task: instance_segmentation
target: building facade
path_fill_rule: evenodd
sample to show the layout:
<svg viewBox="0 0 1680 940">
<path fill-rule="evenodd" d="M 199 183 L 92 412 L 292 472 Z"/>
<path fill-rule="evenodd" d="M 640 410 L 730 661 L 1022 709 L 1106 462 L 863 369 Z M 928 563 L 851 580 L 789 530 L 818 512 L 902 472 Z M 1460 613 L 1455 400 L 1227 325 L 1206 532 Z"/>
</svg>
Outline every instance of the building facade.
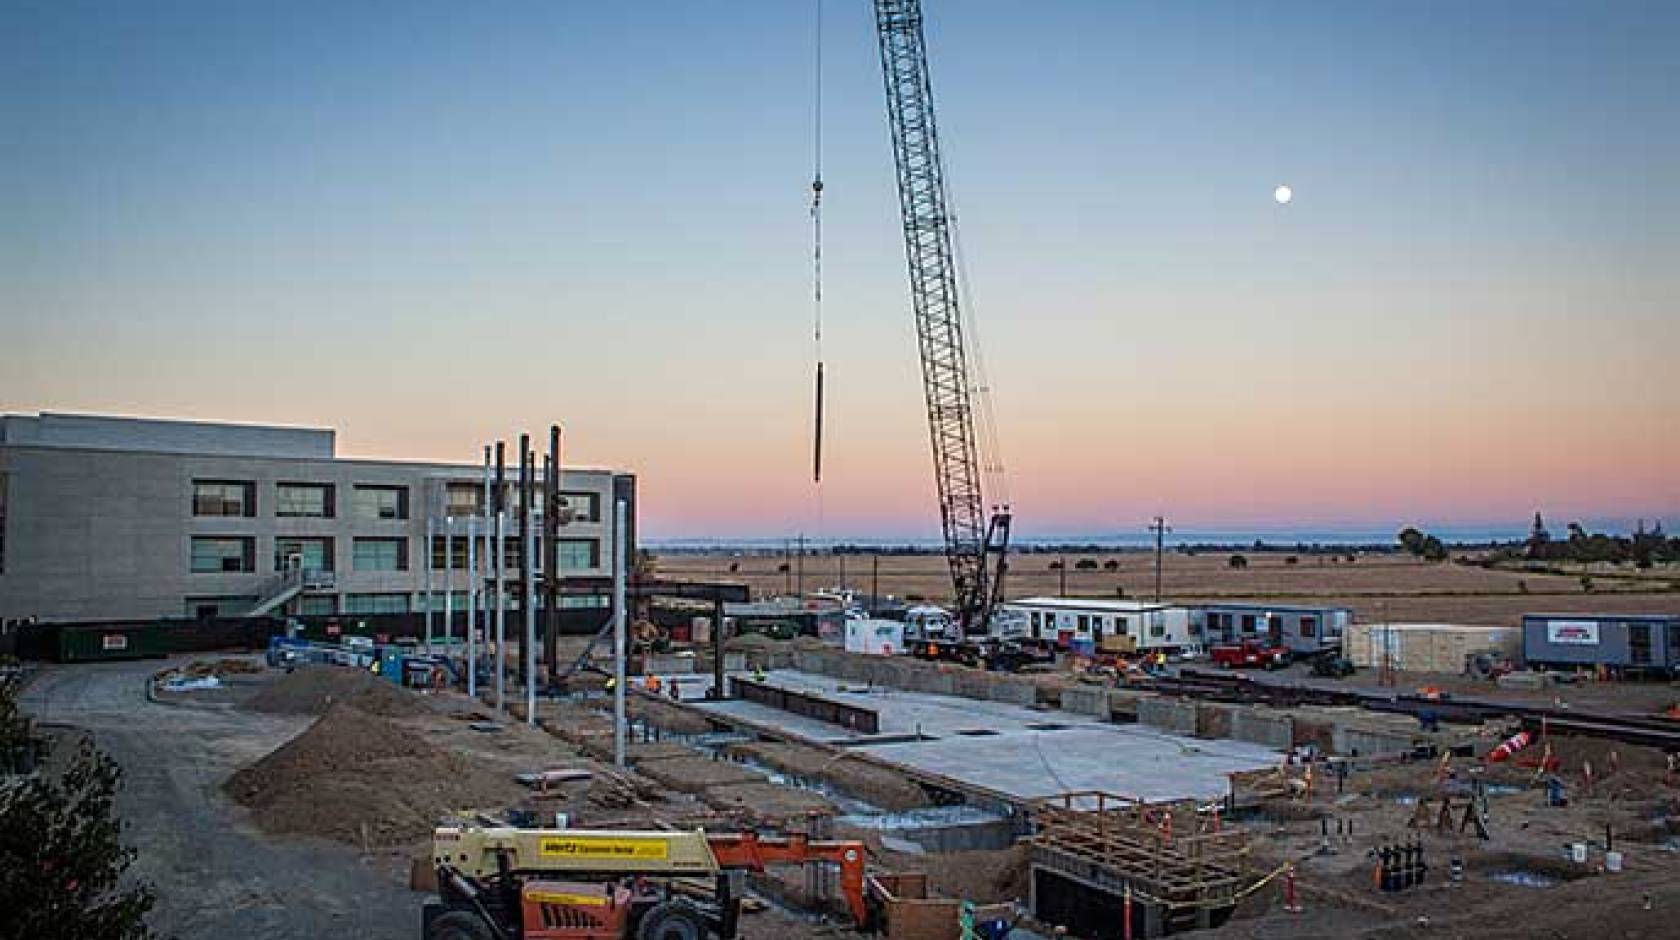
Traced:
<svg viewBox="0 0 1680 940">
<path fill-rule="evenodd" d="M 459 612 L 476 580 L 467 572 L 469 518 L 481 519 L 485 492 L 482 466 L 337 458 L 333 430 L 54 414 L 0 416 L 0 619 L 74 620 L 284 613 L 301 615 L 399 613 L 444 608 L 444 591 Z M 635 517 L 635 479 L 630 473 L 567 468 L 559 485 L 570 520 L 558 530 L 563 605 L 607 607 L 604 584 L 610 579 L 615 500 L 625 499 L 630 521 Z M 523 577 L 517 523 L 510 510 L 503 548 L 509 581 Z"/>
</svg>

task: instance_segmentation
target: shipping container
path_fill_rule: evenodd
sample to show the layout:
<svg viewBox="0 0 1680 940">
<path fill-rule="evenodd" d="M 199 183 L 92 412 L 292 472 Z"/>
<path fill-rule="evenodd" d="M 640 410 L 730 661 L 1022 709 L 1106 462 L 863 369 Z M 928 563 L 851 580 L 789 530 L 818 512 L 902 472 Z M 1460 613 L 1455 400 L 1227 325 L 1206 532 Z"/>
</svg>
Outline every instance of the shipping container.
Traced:
<svg viewBox="0 0 1680 940">
<path fill-rule="evenodd" d="M 1680 674 L 1680 615 L 1668 614 L 1530 614 L 1523 617 L 1522 651 L 1524 663 L 1531 669 L 1569 669 L 1603 666 L 1626 672 Z"/>
<path fill-rule="evenodd" d="M 165 644 L 162 630 L 157 623 L 125 623 L 66 627 L 59 630 L 56 661 L 64 663 L 141 659 L 167 656 L 170 651 Z"/>
</svg>

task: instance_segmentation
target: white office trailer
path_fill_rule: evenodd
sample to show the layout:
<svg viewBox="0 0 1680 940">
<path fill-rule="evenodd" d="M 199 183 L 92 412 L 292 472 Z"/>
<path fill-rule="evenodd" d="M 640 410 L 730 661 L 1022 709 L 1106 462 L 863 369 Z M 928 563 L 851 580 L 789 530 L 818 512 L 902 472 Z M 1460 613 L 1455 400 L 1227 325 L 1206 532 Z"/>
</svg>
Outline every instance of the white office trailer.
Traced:
<svg viewBox="0 0 1680 940">
<path fill-rule="evenodd" d="M 868 618 L 856 618 L 845 621 L 845 649 L 849 652 L 874 655 L 895 655 L 905 652 L 905 624 L 899 621 Z"/>
<path fill-rule="evenodd" d="M 1093 649 L 1112 652 L 1152 651 L 1171 652 L 1200 644 L 1199 624 L 1191 608 L 1179 605 L 1117 599 L 1032 597 L 1008 602 L 1004 608 L 1013 615 L 1026 618 L 1026 638 L 1052 644 L 1061 649 L 1089 643 Z"/>
</svg>

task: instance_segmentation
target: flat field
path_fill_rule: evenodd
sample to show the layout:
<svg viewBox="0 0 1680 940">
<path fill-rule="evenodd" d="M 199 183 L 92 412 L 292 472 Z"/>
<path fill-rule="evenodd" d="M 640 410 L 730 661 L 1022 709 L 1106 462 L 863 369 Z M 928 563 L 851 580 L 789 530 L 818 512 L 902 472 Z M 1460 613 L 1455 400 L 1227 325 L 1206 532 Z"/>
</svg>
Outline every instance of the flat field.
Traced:
<svg viewBox="0 0 1680 940">
<path fill-rule="evenodd" d="M 1161 583 L 1164 598 L 1184 602 L 1251 599 L 1262 602 L 1349 606 L 1364 621 L 1435 622 L 1515 625 L 1526 612 L 1680 613 L 1680 567 L 1638 572 L 1631 568 L 1593 570 L 1589 591 L 1580 576 L 1489 569 L 1455 562 L 1429 563 L 1397 554 L 1358 554 L 1351 563 L 1345 556 L 1246 551 L 1188 554 L 1169 552 L 1163 558 Z M 807 592 L 844 586 L 867 593 L 878 583 L 880 594 L 948 602 L 951 591 L 944 557 L 930 554 L 837 555 L 817 554 L 788 558 L 779 555 L 720 552 L 659 556 L 658 572 L 669 577 L 733 580 L 749 583 L 756 598 L 804 588 Z M 1006 595 L 1017 598 L 1037 595 L 1153 599 L 1155 578 L 1154 555 L 1148 552 L 1011 554 Z M 1231 568 L 1231 555 L 1242 554 L 1247 567 Z M 1077 568 L 1086 558 L 1095 563 L 1095 571 Z M 1065 573 L 1049 566 L 1064 561 Z"/>
</svg>

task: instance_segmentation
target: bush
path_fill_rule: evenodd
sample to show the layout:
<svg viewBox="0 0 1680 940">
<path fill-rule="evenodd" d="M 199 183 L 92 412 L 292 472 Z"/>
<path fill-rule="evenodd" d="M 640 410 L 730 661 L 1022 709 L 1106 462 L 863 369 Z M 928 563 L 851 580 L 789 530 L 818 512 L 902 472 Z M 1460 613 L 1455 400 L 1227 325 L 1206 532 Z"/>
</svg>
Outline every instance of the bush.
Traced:
<svg viewBox="0 0 1680 940">
<path fill-rule="evenodd" d="M 120 843 L 121 824 L 112 811 L 122 772 L 110 758 L 84 741 L 61 773 L 42 773 L 19 779 L 0 791 L 0 912 L 0 936 L 46 940 L 145 940 L 153 935 L 143 920 L 155 901 L 149 885 L 118 885 L 136 853 Z M 0 686 L 0 713 L 16 716 L 14 689 Z M 25 726 L 8 724 L 6 735 Z"/>
<path fill-rule="evenodd" d="M 1062 570 L 1063 566 L 1062 562 L 1058 561 L 1051 561 L 1048 566 L 1048 570 L 1055 571 Z"/>
<path fill-rule="evenodd" d="M 1245 569 L 1248 565 L 1248 561 L 1244 555 L 1231 555 L 1228 559 L 1228 567 L 1234 569 Z"/>
<path fill-rule="evenodd" d="M 1293 566 L 1298 564 L 1299 560 L 1298 556 L 1286 556 L 1283 562 L 1287 565 Z"/>
<path fill-rule="evenodd" d="M 1097 570 L 1099 566 L 1098 562 L 1094 559 L 1088 558 L 1081 558 L 1075 563 L 1075 570 Z"/>
<path fill-rule="evenodd" d="M 1120 570 L 1120 562 L 1116 559 L 1110 559 L 1105 562 L 1103 566 L 1106 571 L 1113 572 Z"/>
</svg>

